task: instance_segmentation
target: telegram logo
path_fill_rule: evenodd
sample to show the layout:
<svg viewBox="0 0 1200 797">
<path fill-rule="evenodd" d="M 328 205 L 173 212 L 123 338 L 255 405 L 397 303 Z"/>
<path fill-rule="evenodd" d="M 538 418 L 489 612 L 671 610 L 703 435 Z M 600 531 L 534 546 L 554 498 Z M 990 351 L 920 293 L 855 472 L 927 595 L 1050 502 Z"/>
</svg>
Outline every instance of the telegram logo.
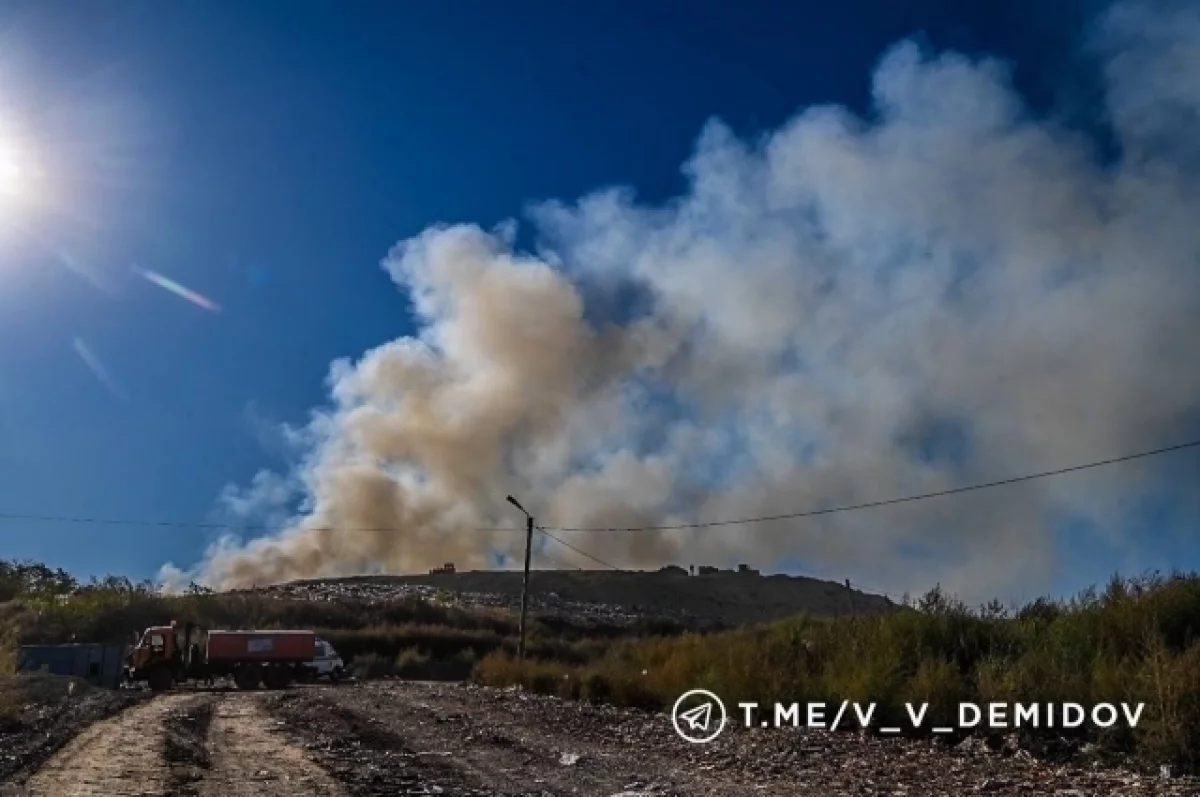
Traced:
<svg viewBox="0 0 1200 797">
<path fill-rule="evenodd" d="M 672 722 L 677 733 L 687 742 L 700 744 L 712 741 L 723 731 L 728 719 L 726 710 L 721 700 L 712 692 L 700 688 L 684 693 L 675 703 L 672 710 Z"/>
</svg>

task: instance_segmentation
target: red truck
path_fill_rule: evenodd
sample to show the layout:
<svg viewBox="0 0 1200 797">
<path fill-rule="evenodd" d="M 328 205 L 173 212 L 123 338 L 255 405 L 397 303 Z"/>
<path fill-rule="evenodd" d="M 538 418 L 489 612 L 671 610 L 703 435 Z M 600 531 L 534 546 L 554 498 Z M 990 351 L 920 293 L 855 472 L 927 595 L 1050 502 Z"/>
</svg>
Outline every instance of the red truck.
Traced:
<svg viewBox="0 0 1200 797">
<path fill-rule="evenodd" d="M 126 658 L 126 680 L 134 682 L 147 682 L 153 691 L 169 690 L 174 684 L 190 680 L 211 680 L 218 677 L 232 677 L 239 689 L 254 689 L 264 684 L 269 689 L 283 688 L 295 680 L 306 678 L 316 655 L 316 637 L 314 632 L 305 630 L 201 631 L 188 622 L 181 634 L 176 623 L 147 628 Z"/>
</svg>

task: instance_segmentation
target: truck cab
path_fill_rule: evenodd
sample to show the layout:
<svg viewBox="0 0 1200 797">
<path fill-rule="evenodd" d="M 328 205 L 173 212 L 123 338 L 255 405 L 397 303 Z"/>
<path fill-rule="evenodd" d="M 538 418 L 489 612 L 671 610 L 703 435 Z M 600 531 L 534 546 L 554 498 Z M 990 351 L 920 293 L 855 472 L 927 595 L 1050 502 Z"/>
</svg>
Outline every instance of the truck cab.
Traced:
<svg viewBox="0 0 1200 797">
<path fill-rule="evenodd" d="M 179 667 L 181 659 L 176 623 L 166 626 L 154 626 L 146 629 L 139 640 L 132 648 L 126 658 L 126 677 L 131 680 L 149 680 L 153 688 L 158 689 L 166 688 L 175 678 L 175 673 Z"/>
<path fill-rule="evenodd" d="M 174 626 L 156 626 L 146 629 L 138 642 L 134 647 L 132 653 L 132 662 L 134 666 L 141 667 L 159 658 L 170 659 L 176 650 Z"/>
<path fill-rule="evenodd" d="M 327 678 L 332 682 L 336 682 L 344 676 L 344 663 L 341 657 L 328 641 L 318 638 L 316 642 L 316 654 L 311 664 L 307 665 L 312 675 L 317 678 Z"/>
</svg>

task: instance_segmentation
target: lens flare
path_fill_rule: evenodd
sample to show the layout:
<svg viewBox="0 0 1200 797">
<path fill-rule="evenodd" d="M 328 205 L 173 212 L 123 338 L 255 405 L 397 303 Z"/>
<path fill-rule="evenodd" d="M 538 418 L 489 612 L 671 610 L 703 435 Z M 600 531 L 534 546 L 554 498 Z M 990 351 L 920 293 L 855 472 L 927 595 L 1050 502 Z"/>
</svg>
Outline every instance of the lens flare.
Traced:
<svg viewBox="0 0 1200 797">
<path fill-rule="evenodd" d="M 81 337 L 74 337 L 73 342 L 73 347 L 83 362 L 113 397 L 122 402 L 128 402 L 128 396 L 117 381 L 113 378 L 101 360 Z"/>
<path fill-rule="evenodd" d="M 216 313 L 221 312 L 221 307 L 217 304 L 203 295 L 153 271 L 134 267 L 133 271 L 152 283 L 206 310 Z"/>
</svg>

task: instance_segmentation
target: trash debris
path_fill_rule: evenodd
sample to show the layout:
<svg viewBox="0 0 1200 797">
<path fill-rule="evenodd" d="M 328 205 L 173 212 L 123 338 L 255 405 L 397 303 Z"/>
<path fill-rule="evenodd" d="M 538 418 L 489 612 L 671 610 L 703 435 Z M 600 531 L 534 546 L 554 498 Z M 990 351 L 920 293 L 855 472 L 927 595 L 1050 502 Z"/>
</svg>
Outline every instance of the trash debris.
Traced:
<svg viewBox="0 0 1200 797">
<path fill-rule="evenodd" d="M 1169 780 L 1114 767 L 1093 768 L 1090 761 L 1045 762 L 1019 739 L 969 737 L 957 745 L 934 746 L 922 739 L 783 728 L 769 731 L 732 726 L 709 745 L 692 745 L 675 736 L 661 714 L 612 706 L 584 704 L 542 694 L 446 683 L 376 682 L 357 690 L 312 690 L 293 700 L 268 697 L 298 735 L 322 740 L 315 754 L 319 762 L 349 786 L 348 791 L 375 794 L 362 784 L 387 784 L 389 794 L 430 794 L 435 787 L 462 797 L 533 797 L 547 793 L 633 797 L 669 797 L 692 794 L 796 794 L 799 787 L 830 797 L 870 794 L 917 797 L 928 794 L 1038 797 L 1110 794 L 1180 797 L 1200 795 L 1200 778 L 1178 776 Z"/>
<path fill-rule="evenodd" d="M 234 591 L 249 592 L 284 599 L 329 602 L 356 600 L 372 604 L 417 599 L 446 606 L 468 609 L 519 609 L 521 597 L 502 593 L 458 591 L 450 593 L 428 585 L 397 582 L 376 583 L 357 580 L 353 582 L 331 581 L 295 582 Z M 530 610 L 541 616 L 569 618 L 576 621 L 624 625 L 648 618 L 665 619 L 686 623 L 696 620 L 688 612 L 659 606 L 651 610 L 647 607 L 632 608 L 609 603 L 569 601 L 552 592 L 530 595 Z"/>
</svg>

